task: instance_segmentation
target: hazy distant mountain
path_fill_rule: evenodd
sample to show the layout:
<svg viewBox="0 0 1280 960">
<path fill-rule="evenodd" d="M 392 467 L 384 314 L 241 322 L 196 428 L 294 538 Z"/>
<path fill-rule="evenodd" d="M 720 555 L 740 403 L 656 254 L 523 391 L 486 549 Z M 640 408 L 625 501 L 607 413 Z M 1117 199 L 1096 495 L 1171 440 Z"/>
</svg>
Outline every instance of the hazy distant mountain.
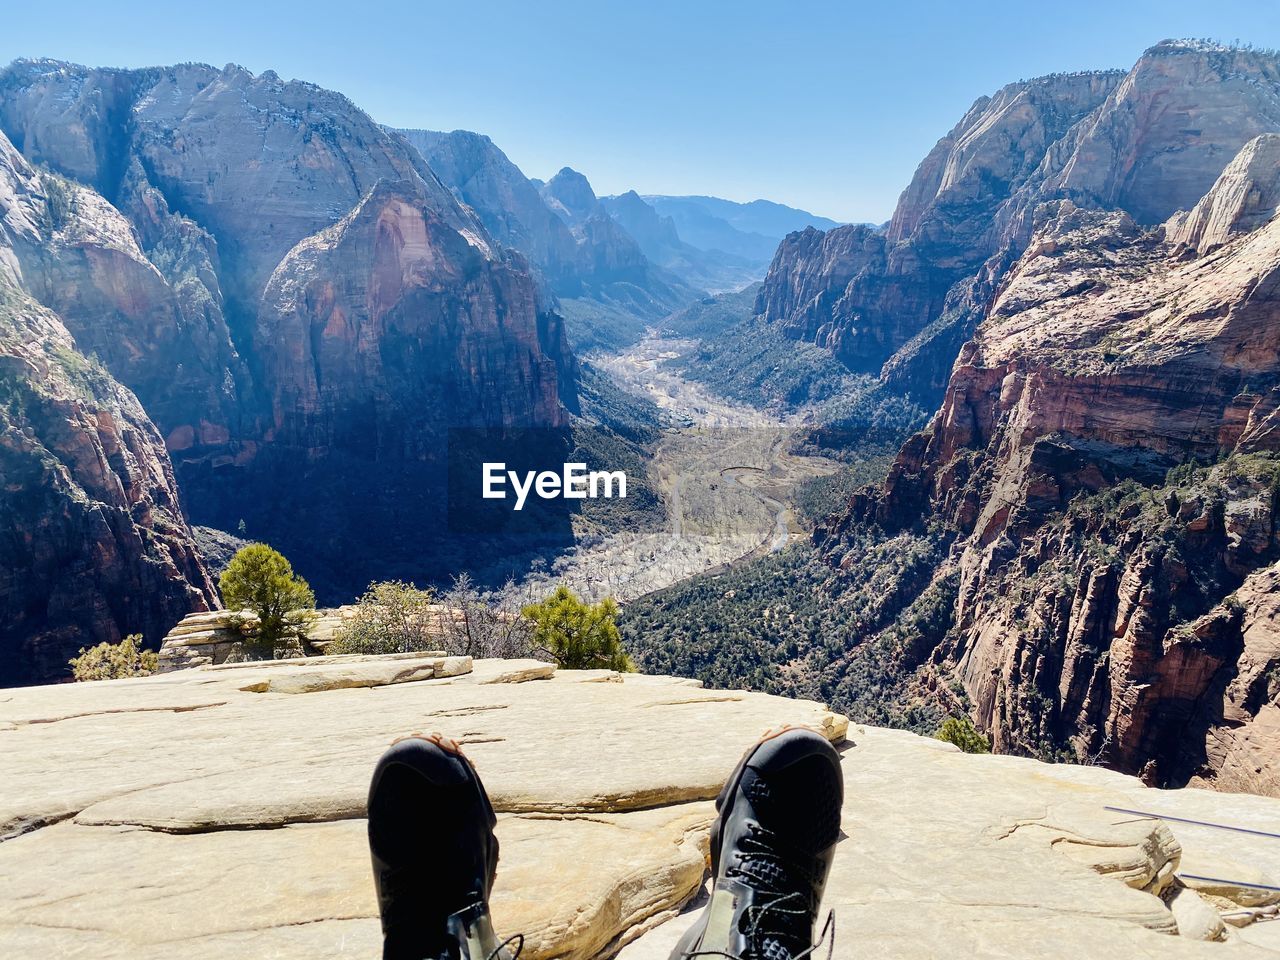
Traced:
<svg viewBox="0 0 1280 960">
<path fill-rule="evenodd" d="M 700 291 L 734 291 L 763 278 L 780 241 L 787 233 L 812 225 L 827 229 L 836 222 L 763 199 L 744 204 L 712 197 L 640 197 L 635 191 L 598 199 L 586 176 L 565 166 L 548 182 L 527 178 L 487 136 L 467 131 L 398 130 L 422 155 L 430 167 L 459 200 L 471 208 L 495 239 L 527 255 L 559 298 L 607 303 L 649 321 L 683 305 Z M 657 209 L 658 204 L 672 208 L 672 213 Z"/>
<path fill-rule="evenodd" d="M 743 203 L 707 196 L 680 196 L 646 195 L 642 198 L 661 215 L 670 218 L 683 241 L 699 249 L 720 251 L 752 259 L 770 260 L 782 238 L 788 234 L 811 226 L 823 231 L 839 225 L 837 221 L 771 201 L 759 200 Z"/>
<path fill-rule="evenodd" d="M 549 181 L 538 187 L 547 207 L 564 221 L 584 252 L 587 274 L 605 284 L 629 286 L 647 295 L 643 301 L 636 301 L 632 306 L 637 314 L 652 319 L 685 304 L 698 295 L 695 290 L 685 285 L 682 278 L 656 265 L 644 252 L 641 245 L 622 224 L 615 219 L 597 197 L 585 175 L 565 166 Z M 598 299 L 617 299 L 619 291 L 615 289 L 604 292 Z M 622 299 L 627 302 L 635 297 L 624 293 Z"/>
<path fill-rule="evenodd" d="M 771 240 L 770 253 L 764 257 L 750 257 L 714 249 L 700 248 L 684 241 L 671 217 L 661 215 L 633 190 L 619 196 L 604 198 L 601 202 L 611 215 L 636 241 L 649 259 L 680 277 L 688 283 L 715 293 L 738 290 L 760 279 L 771 259 L 774 244 Z"/>
<path fill-rule="evenodd" d="M 762 199 L 758 199 L 745 203 L 709 196 L 669 196 L 654 195 L 644 197 L 659 207 L 665 202 L 677 202 L 690 203 L 700 207 L 742 231 L 774 236 L 782 236 L 809 226 L 825 229 L 840 225 L 839 221 L 813 214 L 805 210 Z"/>
<path fill-rule="evenodd" d="M 566 166 L 548 183 L 528 178 L 487 136 L 464 130 L 451 131 L 399 130 L 456 198 L 472 211 L 495 239 L 527 256 L 570 323 L 570 337 L 579 349 L 622 344 L 640 335 L 649 323 L 701 296 L 702 284 L 689 287 L 683 274 L 664 269 L 644 254 L 641 244 L 603 208 L 586 177 Z"/>
</svg>

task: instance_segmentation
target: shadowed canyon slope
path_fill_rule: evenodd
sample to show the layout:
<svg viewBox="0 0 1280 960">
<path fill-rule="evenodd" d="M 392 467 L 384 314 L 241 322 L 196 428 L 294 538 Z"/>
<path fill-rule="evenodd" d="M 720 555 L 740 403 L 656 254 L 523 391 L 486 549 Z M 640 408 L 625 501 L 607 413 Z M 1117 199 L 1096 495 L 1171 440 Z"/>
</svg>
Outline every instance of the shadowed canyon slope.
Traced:
<svg viewBox="0 0 1280 960">
<path fill-rule="evenodd" d="M 5 491 L 0 503 L 0 675 L 8 681 L 28 681 L 60 673 L 86 637 L 115 640 L 136 629 L 158 637 L 188 611 L 217 603 L 213 587 L 193 544 L 163 440 L 135 396 L 95 360 L 81 353 L 67 323 L 32 296 L 53 287 L 70 306 L 68 315 L 80 321 L 86 308 L 110 319 L 113 300 L 133 298 L 156 311 L 151 318 L 166 337 L 167 287 L 138 249 L 122 219 L 91 191 L 32 168 L 0 133 L 0 473 Z M 115 329 L 122 350 L 147 331 Z"/>
<path fill-rule="evenodd" d="M 20 291 L 46 309 L 38 314 L 65 331 L 67 352 L 137 394 L 138 431 L 165 441 L 148 447 L 149 472 L 169 479 L 163 492 L 178 556 L 147 574 L 173 584 L 106 605 L 165 604 L 163 596 L 214 597 L 193 552 L 171 474 L 194 521 L 271 540 L 304 565 L 322 591 L 348 598 L 368 581 L 366 559 L 376 555 L 389 569 L 437 539 L 443 527 L 443 455 L 450 426 L 563 428 L 574 402 L 574 362 L 561 325 L 520 254 L 498 246 L 403 138 L 387 132 L 341 95 L 273 75 L 195 65 L 139 70 L 96 70 L 50 61 L 18 61 L 0 74 L 0 113 L 11 200 L 4 215 L 11 221 L 26 203 L 41 229 L 9 230 L 7 263 Z M 5 620 L 25 624 L 23 636 L 62 623 L 56 607 L 40 601 L 48 573 L 21 576 L 23 588 L 4 591 Z M 158 611 L 142 617 L 115 611 L 112 629 L 89 630 L 80 641 L 141 629 L 154 643 L 170 624 Z M 85 576 L 122 580 L 137 577 L 141 554 L 99 552 Z M 20 543 L 42 528 L 44 513 L 14 510 Z M 42 672 L 67 652 L 42 657 Z"/>
</svg>

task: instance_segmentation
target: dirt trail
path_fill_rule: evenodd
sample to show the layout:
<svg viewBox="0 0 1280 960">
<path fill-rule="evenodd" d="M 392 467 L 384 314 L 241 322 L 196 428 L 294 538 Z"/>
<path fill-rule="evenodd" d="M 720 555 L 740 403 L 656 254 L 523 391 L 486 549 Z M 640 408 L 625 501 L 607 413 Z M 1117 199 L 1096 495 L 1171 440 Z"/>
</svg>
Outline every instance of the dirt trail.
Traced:
<svg viewBox="0 0 1280 960">
<path fill-rule="evenodd" d="M 628 391 L 650 398 L 680 424 L 664 432 L 648 471 L 668 510 L 665 531 L 623 532 L 581 546 L 556 561 L 549 570 L 531 575 L 524 586 L 534 592 L 553 582 L 564 583 L 587 598 L 610 596 L 625 602 L 699 574 L 719 570 L 734 562 L 779 550 L 802 532 L 789 506 L 789 491 L 802 479 L 832 472 L 838 465 L 827 459 L 796 456 L 786 452 L 799 419 L 725 401 L 698 384 L 683 379 L 661 362 L 681 355 L 697 343 L 650 336 L 622 353 L 592 359 Z"/>
</svg>

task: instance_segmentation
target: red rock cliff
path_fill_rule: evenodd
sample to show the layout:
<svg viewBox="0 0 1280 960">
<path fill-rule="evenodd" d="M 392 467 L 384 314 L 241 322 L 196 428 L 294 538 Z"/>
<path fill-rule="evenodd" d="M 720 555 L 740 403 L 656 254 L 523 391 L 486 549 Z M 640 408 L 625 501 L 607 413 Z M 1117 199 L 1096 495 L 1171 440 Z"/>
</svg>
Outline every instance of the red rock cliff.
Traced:
<svg viewBox="0 0 1280 960">
<path fill-rule="evenodd" d="M 1210 782 L 1280 795 L 1280 771 L 1274 765 L 1280 689 L 1273 682 L 1279 640 L 1269 614 L 1275 605 L 1280 434 L 1280 223 L 1273 204 L 1280 175 L 1280 137 L 1248 142 L 1192 212 L 1178 215 L 1168 227 L 1145 232 L 1126 214 L 1082 210 L 1066 201 L 1040 206 L 1028 248 L 1004 280 L 989 313 L 957 360 L 943 404 L 930 427 L 903 448 L 881 496 L 857 501 L 850 519 L 871 518 L 892 530 L 938 516 L 959 538 L 938 576 L 960 574 L 953 625 L 924 671 L 941 681 L 960 679 L 977 720 L 1004 751 L 1070 754 L 1143 774 L 1157 783 Z"/>
</svg>

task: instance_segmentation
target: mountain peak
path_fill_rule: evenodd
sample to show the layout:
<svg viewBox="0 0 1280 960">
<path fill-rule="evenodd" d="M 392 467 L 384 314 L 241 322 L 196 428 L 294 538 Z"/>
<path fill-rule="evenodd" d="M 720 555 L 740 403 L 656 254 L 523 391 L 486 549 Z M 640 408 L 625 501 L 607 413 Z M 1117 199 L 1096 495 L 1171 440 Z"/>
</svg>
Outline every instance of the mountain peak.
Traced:
<svg viewBox="0 0 1280 960">
<path fill-rule="evenodd" d="M 1204 196 L 1189 213 L 1179 212 L 1166 225 L 1166 238 L 1179 249 L 1204 254 L 1222 245 L 1238 234 L 1251 232 L 1272 219 L 1280 206 L 1280 133 L 1261 134 L 1246 143 Z"/>
<path fill-rule="evenodd" d="M 566 166 L 541 188 L 545 200 L 563 219 L 572 224 L 578 223 L 593 215 L 601 212 L 600 204 L 587 178 L 582 174 Z"/>
<path fill-rule="evenodd" d="M 1270 53 L 1247 45 L 1231 44 L 1204 38 L 1169 38 L 1160 41 L 1144 51 L 1143 57 L 1176 55 L 1191 53 L 1197 54 L 1228 53 Z"/>
</svg>

